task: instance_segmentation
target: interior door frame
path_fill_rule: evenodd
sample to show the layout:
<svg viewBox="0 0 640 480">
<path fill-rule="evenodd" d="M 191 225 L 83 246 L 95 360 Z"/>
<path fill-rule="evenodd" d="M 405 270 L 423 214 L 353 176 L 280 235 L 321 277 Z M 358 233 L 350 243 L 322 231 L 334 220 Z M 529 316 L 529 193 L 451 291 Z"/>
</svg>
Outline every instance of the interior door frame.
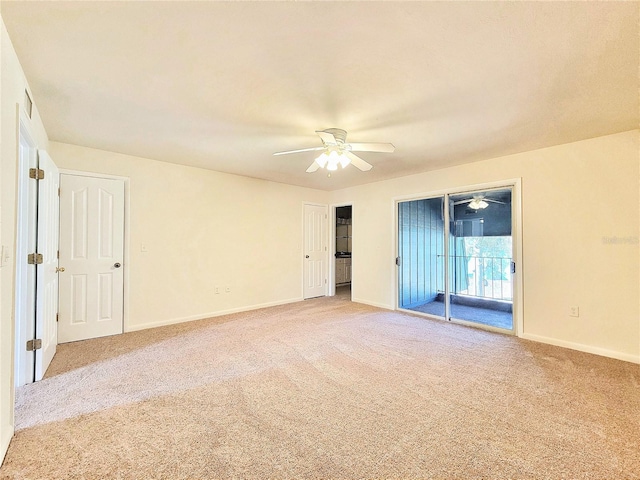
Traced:
<svg viewBox="0 0 640 480">
<path fill-rule="evenodd" d="M 123 233 L 124 237 L 123 266 L 123 326 L 122 333 L 133 331 L 130 327 L 129 321 L 130 303 L 130 213 L 130 178 L 128 177 L 93 172 L 81 171 L 59 168 L 60 175 L 69 175 L 114 180 L 119 180 L 124 182 L 124 229 Z"/>
<path fill-rule="evenodd" d="M 394 213 L 393 232 L 392 259 L 399 255 L 398 206 L 401 202 L 441 197 L 469 192 L 505 188 L 512 188 L 512 225 L 513 259 L 516 267 L 513 279 L 513 329 L 512 334 L 518 337 L 522 337 L 524 330 L 523 305 L 524 304 L 523 289 L 522 220 L 522 204 L 521 200 L 522 178 L 513 178 L 499 181 L 453 187 L 445 189 L 395 197 L 392 199 Z M 395 310 L 406 311 L 400 307 L 398 271 L 397 265 L 393 270 L 393 280 L 395 300 Z M 456 323 L 463 323 L 478 328 L 503 332 L 505 331 L 477 323 L 456 321 Z M 448 309 L 445 313 L 447 320 L 450 316 Z M 447 242 L 445 242 L 445 253 L 447 253 Z M 445 287 L 448 283 L 446 277 Z M 445 229 L 449 224 L 445 223 Z"/>
<path fill-rule="evenodd" d="M 330 212 L 329 219 L 330 224 L 329 231 L 329 244 L 331 245 L 328 251 L 330 260 L 335 260 L 336 246 L 336 209 L 339 207 L 352 206 L 352 218 L 353 216 L 353 206 L 354 202 L 341 202 L 343 203 L 330 204 L 329 207 Z M 328 276 L 329 274 L 328 296 L 335 296 L 336 287 L 335 276 L 335 261 L 329 261 Z M 351 283 L 353 286 L 353 257 L 352 260 L 352 278 Z M 353 230 L 353 223 L 352 228 Z"/>
<path fill-rule="evenodd" d="M 34 382 L 35 378 L 35 351 L 26 352 L 26 342 L 35 338 L 36 280 L 35 265 L 28 265 L 26 261 L 26 254 L 35 252 L 37 244 L 37 182 L 30 183 L 29 168 L 37 168 L 38 149 L 28 115 L 18 107 L 17 156 L 17 190 L 15 248 L 14 293 L 13 297 L 14 349 L 12 372 L 14 376 L 13 383 L 14 387 Z M 28 240 L 30 214 L 35 222 L 34 238 L 34 252 L 28 252 L 30 246 L 25 246 Z M 25 166 L 20 151 L 22 139 L 28 144 L 30 151 L 29 164 Z M 29 268 L 33 268 L 33 285 L 29 285 Z M 30 312 L 26 322 L 24 321 L 26 313 Z M 33 188 L 32 192 L 28 191 Z"/>
</svg>

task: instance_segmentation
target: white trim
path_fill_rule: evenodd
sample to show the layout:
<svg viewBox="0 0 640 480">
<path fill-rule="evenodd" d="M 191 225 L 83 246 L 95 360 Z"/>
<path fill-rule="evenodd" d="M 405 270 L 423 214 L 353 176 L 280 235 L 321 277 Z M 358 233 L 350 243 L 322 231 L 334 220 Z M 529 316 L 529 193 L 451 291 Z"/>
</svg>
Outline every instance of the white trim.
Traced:
<svg viewBox="0 0 640 480">
<path fill-rule="evenodd" d="M 124 182 L 124 251 L 123 294 L 123 324 L 122 333 L 127 332 L 130 319 L 130 250 L 130 214 L 131 210 L 130 205 L 130 177 L 120 176 L 115 175 L 65 169 L 59 169 L 59 174 L 115 180 L 119 180 Z"/>
<path fill-rule="evenodd" d="M 357 303 L 363 304 L 379 308 L 386 310 L 390 310 L 392 311 L 397 310 L 391 305 L 387 305 L 379 303 L 352 297 L 352 302 Z"/>
<path fill-rule="evenodd" d="M 447 188 L 433 191 L 397 196 L 393 197 L 392 199 L 395 203 L 413 200 L 419 200 L 440 197 L 446 195 L 446 194 L 453 195 L 480 190 L 485 190 L 498 189 L 514 185 L 522 180 L 519 176 L 515 178 L 506 179 L 499 181 L 495 181 L 478 184 L 460 186 Z"/>
<path fill-rule="evenodd" d="M 60 174 L 73 175 L 75 176 L 90 177 L 106 179 L 122 180 L 127 181 L 129 180 L 129 177 L 98 173 L 94 172 L 80 171 L 60 168 L 59 171 Z"/>
<path fill-rule="evenodd" d="M 602 348 L 553 338 L 534 334 L 526 333 L 520 336 L 523 339 L 570 349 L 620 360 L 638 364 L 640 364 L 640 355 L 635 355 Z"/>
<path fill-rule="evenodd" d="M 289 304 L 303 301 L 302 297 L 264 303 L 218 311 L 209 313 L 190 316 L 147 323 L 139 325 L 129 326 L 124 332 L 130 332 L 170 325 L 211 318 L 232 314 L 246 312 L 259 309 Z"/>
<path fill-rule="evenodd" d="M 399 302 L 399 267 L 397 263 L 397 259 L 399 255 L 399 203 L 404 200 L 401 200 L 396 197 L 392 198 L 393 222 L 391 227 L 392 229 L 392 236 L 393 240 L 392 245 L 392 252 L 391 257 L 394 263 L 393 272 L 394 272 L 392 284 L 394 301 L 394 310 L 401 310 Z"/>
<path fill-rule="evenodd" d="M 521 178 L 512 179 L 512 224 L 513 260 L 515 264 L 515 270 L 514 278 L 512 311 L 513 333 L 520 338 L 524 333 L 524 289 L 523 285 L 524 281 L 523 270 L 524 259 L 523 254 L 523 236 L 522 232 L 523 224 L 522 213 L 522 182 Z"/>
<path fill-rule="evenodd" d="M 451 287 L 449 283 L 452 277 L 451 270 L 450 245 L 451 215 L 450 209 L 455 207 L 450 200 L 451 192 L 443 196 L 442 200 L 443 222 L 443 259 L 444 263 L 443 268 L 444 294 L 445 318 L 448 322 L 452 320 L 451 303 Z M 453 215 L 455 219 L 455 209 Z M 436 285 L 436 292 L 437 290 L 437 283 Z"/>
<path fill-rule="evenodd" d="M 15 432 L 15 428 L 13 424 L 10 424 L 9 427 L 0 440 L 0 465 L 2 465 L 11 441 Z"/>
</svg>

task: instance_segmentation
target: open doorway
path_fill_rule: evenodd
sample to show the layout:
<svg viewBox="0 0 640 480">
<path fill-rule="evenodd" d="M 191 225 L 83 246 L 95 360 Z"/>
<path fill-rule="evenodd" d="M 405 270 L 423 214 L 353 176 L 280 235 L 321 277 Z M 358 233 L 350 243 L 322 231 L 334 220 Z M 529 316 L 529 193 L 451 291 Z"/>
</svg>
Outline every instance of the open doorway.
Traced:
<svg viewBox="0 0 640 480">
<path fill-rule="evenodd" d="M 335 276 L 335 294 L 351 301 L 352 266 L 352 205 L 344 205 L 335 208 Z"/>
</svg>

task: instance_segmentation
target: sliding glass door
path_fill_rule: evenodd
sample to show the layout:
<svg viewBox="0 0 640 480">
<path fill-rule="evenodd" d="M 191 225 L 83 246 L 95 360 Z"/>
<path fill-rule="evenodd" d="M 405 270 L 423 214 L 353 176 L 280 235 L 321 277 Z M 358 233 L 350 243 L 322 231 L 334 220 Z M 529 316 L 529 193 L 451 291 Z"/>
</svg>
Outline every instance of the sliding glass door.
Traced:
<svg viewBox="0 0 640 480">
<path fill-rule="evenodd" d="M 512 189 L 507 188 L 451 194 L 435 198 L 398 202 L 398 307 L 445 319 L 481 324 L 489 327 L 513 331 L 513 284 Z"/>
<path fill-rule="evenodd" d="M 445 269 L 444 244 L 445 240 L 444 203 L 444 197 L 440 197 L 399 203 L 398 213 L 399 225 L 399 308 L 410 309 L 442 317 L 445 316 L 444 292 L 445 278 Z"/>
</svg>

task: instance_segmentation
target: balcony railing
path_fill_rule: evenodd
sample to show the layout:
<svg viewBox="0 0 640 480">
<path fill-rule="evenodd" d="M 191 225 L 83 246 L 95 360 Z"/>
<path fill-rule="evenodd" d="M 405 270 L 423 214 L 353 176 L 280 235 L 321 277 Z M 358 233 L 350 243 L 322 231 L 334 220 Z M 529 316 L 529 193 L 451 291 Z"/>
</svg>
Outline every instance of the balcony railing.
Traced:
<svg viewBox="0 0 640 480">
<path fill-rule="evenodd" d="M 450 262 L 452 275 L 451 282 L 451 293 L 455 295 L 462 295 L 474 297 L 506 301 L 513 301 L 512 273 L 511 272 L 512 258 L 504 257 L 470 256 L 455 256 L 451 255 Z M 439 285 L 438 291 L 444 294 L 444 285 Z"/>
</svg>

